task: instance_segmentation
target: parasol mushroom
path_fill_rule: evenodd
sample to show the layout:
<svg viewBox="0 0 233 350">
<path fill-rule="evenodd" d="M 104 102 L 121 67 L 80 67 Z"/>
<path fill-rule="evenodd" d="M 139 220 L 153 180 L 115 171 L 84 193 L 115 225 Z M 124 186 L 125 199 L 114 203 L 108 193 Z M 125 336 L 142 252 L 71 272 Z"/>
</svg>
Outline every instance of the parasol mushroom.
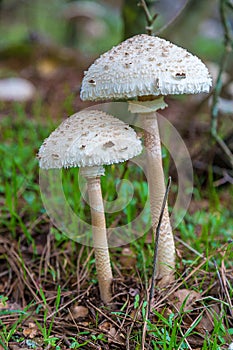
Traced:
<svg viewBox="0 0 233 350">
<path fill-rule="evenodd" d="M 81 89 L 81 99 L 94 101 L 101 100 L 131 100 L 129 110 L 142 116 L 147 156 L 147 166 L 152 218 L 154 232 L 157 226 L 161 206 L 165 191 L 164 176 L 162 164 L 160 138 L 157 121 L 156 111 L 167 106 L 163 99 L 164 95 L 175 94 L 194 94 L 209 91 L 212 82 L 207 68 L 201 60 L 184 49 L 158 37 L 141 34 L 126 40 L 102 55 L 91 65 L 85 73 Z M 157 279 L 161 280 L 159 285 L 165 285 L 174 279 L 175 255 L 175 246 L 167 207 L 166 206 L 160 231 L 160 237 L 158 249 Z"/>
<path fill-rule="evenodd" d="M 101 298 L 104 303 L 109 303 L 111 298 L 110 288 L 112 279 L 112 273 L 109 255 L 103 202 L 101 189 L 100 176 L 104 175 L 104 170 L 103 165 L 123 162 L 139 154 L 142 149 L 141 142 L 132 128 L 120 120 L 101 111 L 95 110 L 85 110 L 75 114 L 64 121 L 44 142 L 40 148 L 38 155 L 39 161 L 39 166 L 44 169 L 78 167 L 80 167 L 81 174 L 86 178 L 92 220 L 93 242 L 95 253 L 96 268 Z"/>
</svg>

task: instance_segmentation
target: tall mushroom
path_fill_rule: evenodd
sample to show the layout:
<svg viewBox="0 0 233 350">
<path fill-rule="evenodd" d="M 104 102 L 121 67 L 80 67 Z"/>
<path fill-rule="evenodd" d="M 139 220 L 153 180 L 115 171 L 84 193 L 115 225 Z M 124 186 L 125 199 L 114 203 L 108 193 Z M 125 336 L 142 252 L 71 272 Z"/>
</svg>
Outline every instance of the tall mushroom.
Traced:
<svg viewBox="0 0 233 350">
<path fill-rule="evenodd" d="M 101 190 L 100 176 L 104 174 L 104 170 L 103 165 L 117 163 L 125 161 L 139 154 L 142 149 L 141 142 L 132 128 L 120 120 L 101 111 L 95 110 L 85 110 L 75 114 L 67 119 L 54 131 L 50 135 L 44 142 L 40 148 L 38 155 L 39 161 L 39 166 L 44 169 L 60 168 L 79 167 L 82 175 L 86 178 L 92 221 L 93 243 L 95 254 L 96 267 L 101 299 L 105 303 L 109 303 L 111 296 L 110 287 L 112 279 L 112 272 L 110 264 L 103 202 Z"/>
<path fill-rule="evenodd" d="M 143 117 L 145 145 L 147 152 L 147 166 L 152 218 L 154 231 L 157 226 L 159 214 L 165 191 L 164 178 L 161 155 L 160 137 L 158 128 L 156 111 L 167 107 L 162 96 L 172 94 L 192 94 L 210 91 L 211 80 L 208 70 L 202 61 L 182 48 L 160 38 L 141 34 L 128 39 L 101 56 L 90 66 L 84 76 L 81 91 L 81 99 L 94 101 L 101 100 L 131 100 L 129 109 Z M 160 238 L 158 248 L 158 256 L 157 277 L 162 285 L 166 285 L 168 281 L 172 282 L 175 264 L 175 246 L 167 208 L 166 207 L 160 231 Z"/>
</svg>

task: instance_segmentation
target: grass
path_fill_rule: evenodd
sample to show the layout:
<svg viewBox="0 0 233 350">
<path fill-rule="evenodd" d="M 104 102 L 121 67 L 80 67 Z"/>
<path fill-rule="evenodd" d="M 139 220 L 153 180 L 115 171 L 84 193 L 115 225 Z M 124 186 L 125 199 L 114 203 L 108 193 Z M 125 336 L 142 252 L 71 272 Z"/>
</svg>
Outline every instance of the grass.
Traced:
<svg viewBox="0 0 233 350">
<path fill-rule="evenodd" d="M 147 298 L 146 293 L 151 275 L 153 250 L 150 233 L 128 244 L 126 249 L 121 247 L 110 249 L 115 280 L 113 288 L 115 292 L 114 311 L 103 306 L 99 300 L 94 265 L 93 249 L 75 243 L 50 223 L 41 200 L 38 179 L 38 164 L 35 157 L 38 149 L 44 138 L 54 129 L 56 122 L 29 117 L 22 106 L 15 105 L 10 113 L 1 118 L 1 133 L 2 143 L 0 148 L 2 171 L 0 177 L 0 199 L 3 205 L 1 211 L 1 250 L 0 256 L 1 266 L 0 273 L 2 277 L 0 306 L 1 344 L 5 350 L 12 344 L 23 344 L 29 348 L 54 349 L 104 348 L 123 349 L 140 349 L 144 347 L 152 349 L 196 349 L 195 342 L 202 349 L 226 349 L 233 332 L 232 317 L 230 310 L 233 296 L 232 279 L 232 268 L 233 252 L 231 243 L 233 222 L 231 212 L 222 201 L 225 195 L 225 190 L 220 191 L 214 187 L 211 180 L 203 193 L 195 187 L 193 202 L 199 203 L 208 200 L 208 207 L 204 210 L 196 209 L 194 213 L 187 215 L 176 231 L 179 256 L 177 260 L 177 282 L 166 290 L 156 290 L 152 318 L 146 321 Z M 147 199 L 147 185 L 144 175 L 140 169 L 123 165 L 106 167 L 106 175 L 102 181 L 104 198 L 108 201 L 107 207 L 111 208 L 112 202 L 127 191 L 127 184 L 121 181 L 122 177 L 133 184 L 134 194 L 131 202 L 122 204 L 124 210 L 106 214 L 108 227 L 117 222 L 125 224 L 135 218 Z M 84 219 L 90 218 L 89 210 L 77 189 L 78 179 L 78 169 L 63 172 L 64 191 L 70 206 Z M 199 293 L 200 299 L 186 309 L 187 299 L 183 299 L 178 295 L 175 300 L 168 298 L 181 289 Z M 88 309 L 88 316 L 83 318 L 75 318 L 75 308 L 78 304 Z M 177 306 L 177 297 L 182 306 Z M 232 192 L 232 188 L 226 188 L 227 192 Z M 148 220 L 148 212 L 143 220 Z M 126 256 L 121 255 L 126 250 Z"/>
</svg>

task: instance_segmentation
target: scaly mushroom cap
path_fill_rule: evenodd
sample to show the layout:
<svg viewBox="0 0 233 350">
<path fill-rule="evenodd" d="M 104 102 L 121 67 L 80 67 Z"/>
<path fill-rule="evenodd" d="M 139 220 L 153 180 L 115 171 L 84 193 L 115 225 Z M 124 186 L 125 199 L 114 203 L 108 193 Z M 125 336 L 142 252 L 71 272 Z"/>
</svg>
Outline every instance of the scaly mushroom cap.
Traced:
<svg viewBox="0 0 233 350">
<path fill-rule="evenodd" d="M 122 121 L 101 111 L 95 110 L 85 110 L 75 114 L 67 119 L 54 131 L 50 135 L 44 142 L 40 148 L 38 155 L 39 161 L 39 166 L 44 169 L 68 167 L 88 167 L 123 162 L 141 153 L 142 149 L 141 143 L 134 130 Z"/>
<path fill-rule="evenodd" d="M 138 96 L 154 95 L 183 94 L 193 94 L 203 92 L 208 92 L 212 84 L 212 81 L 207 68 L 199 58 L 191 54 L 186 50 L 160 38 L 143 34 L 137 35 L 123 42 L 102 55 L 90 66 L 83 79 L 81 91 L 81 99 L 86 100 L 127 99 L 134 98 Z"/>
</svg>

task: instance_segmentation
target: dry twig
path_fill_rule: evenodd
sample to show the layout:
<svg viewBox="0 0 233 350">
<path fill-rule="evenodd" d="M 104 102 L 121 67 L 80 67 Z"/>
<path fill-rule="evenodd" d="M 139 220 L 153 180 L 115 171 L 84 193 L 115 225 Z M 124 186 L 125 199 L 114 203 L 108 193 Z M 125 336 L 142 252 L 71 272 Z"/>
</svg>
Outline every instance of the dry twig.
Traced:
<svg viewBox="0 0 233 350">
<path fill-rule="evenodd" d="M 171 184 L 171 177 L 169 177 L 165 193 L 161 209 L 160 216 L 158 222 L 157 228 L 156 229 L 155 244 L 153 262 L 153 267 L 152 274 L 151 285 L 150 289 L 148 305 L 147 318 L 149 321 L 151 308 L 151 303 L 154 295 L 155 283 L 156 273 L 157 273 L 156 269 L 157 265 L 158 247 L 159 242 L 160 228 L 162 221 L 165 208 L 167 201 L 168 196 Z"/>
<path fill-rule="evenodd" d="M 156 13 L 153 15 L 151 14 L 149 9 L 147 5 L 145 0 L 140 0 L 138 4 L 139 7 L 140 5 L 143 9 L 145 13 L 147 24 L 145 28 L 147 32 L 148 35 L 152 35 L 153 31 L 153 24 L 157 17 L 158 17 L 158 13 Z"/>
</svg>

